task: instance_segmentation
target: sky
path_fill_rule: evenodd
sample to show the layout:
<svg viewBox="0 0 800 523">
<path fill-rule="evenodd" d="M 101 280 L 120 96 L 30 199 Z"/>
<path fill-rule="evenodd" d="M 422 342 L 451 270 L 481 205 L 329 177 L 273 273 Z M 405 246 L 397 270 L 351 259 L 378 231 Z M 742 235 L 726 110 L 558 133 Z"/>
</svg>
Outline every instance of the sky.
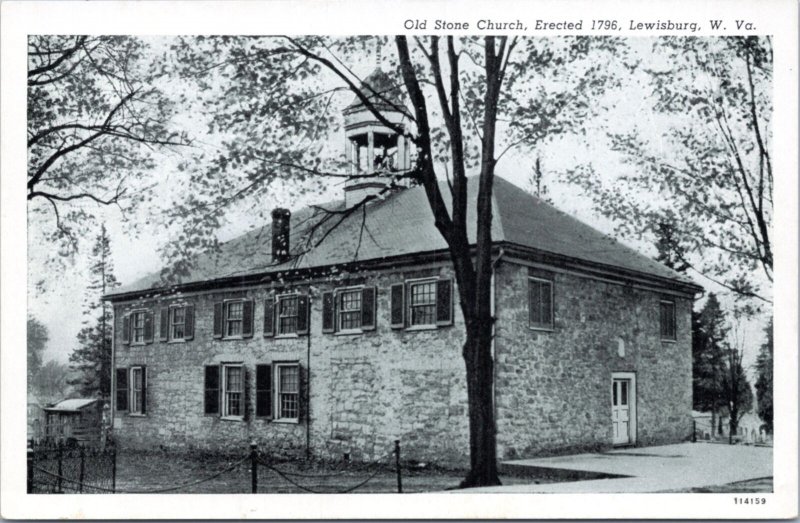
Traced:
<svg viewBox="0 0 800 523">
<path fill-rule="evenodd" d="M 602 129 L 621 130 L 633 119 L 649 124 L 654 137 L 658 137 L 659 129 L 658 119 L 651 110 L 646 88 L 636 75 L 624 78 L 623 87 L 603 98 L 601 102 L 607 110 L 599 120 L 585 123 L 587 138 L 563 137 L 540 149 L 547 196 L 554 205 L 606 233 L 613 234 L 613 224 L 594 210 L 591 201 L 581 189 L 562 181 L 559 174 L 577 165 L 591 161 L 598 169 L 598 176 L 616 176 L 628 169 L 617 155 L 608 150 Z M 28 234 L 29 261 L 28 272 L 28 311 L 47 326 L 50 336 L 45 358 L 65 362 L 76 345 L 76 334 L 81 327 L 84 290 L 90 276 L 85 255 L 97 231 L 85 231 L 81 253 L 72 261 L 57 267 L 43 263 L 53 248 L 40 240 L 51 216 L 30 219 Z M 137 214 L 124 216 L 115 208 L 100 209 L 111 239 L 115 273 L 120 283 L 129 283 L 162 267 L 158 249 L 161 244 L 171 241 L 174 229 L 153 219 L 167 199 L 144 206 Z M 287 191 L 278 186 L 262 203 L 267 211 L 280 205 L 292 209 L 341 197 L 342 188 L 339 182 L 330 182 L 320 190 L 294 198 L 287 197 Z M 535 159 L 528 150 L 515 149 L 502 157 L 495 172 L 520 187 L 532 189 L 531 174 Z M 179 152 L 169 151 L 158 155 L 158 168 L 152 178 L 161 193 L 188 190 L 177 167 L 182 158 Z M 207 121 L 194 108 L 186 106 L 173 123 L 191 134 L 201 144 L 219 143 L 219 137 L 207 134 Z M 232 209 L 218 233 L 219 240 L 224 241 L 261 225 L 250 211 Z M 763 317 L 744 325 L 742 334 L 747 348 L 745 366 L 751 366 L 762 338 Z M 362 78 L 375 67 L 378 59 L 374 52 L 366 52 L 360 60 L 348 65 Z M 650 53 L 652 39 L 629 39 L 633 51 L 652 65 L 656 65 Z M 339 129 L 327 146 L 328 154 L 344 154 L 343 129 Z M 648 256 L 655 255 L 654 247 L 631 238 L 618 238 Z M 151 42 L 154 53 L 162 51 L 169 42 L 169 38 L 152 38 Z M 352 100 L 352 94 L 344 92 L 333 101 L 342 110 Z M 717 286 L 701 278 L 695 280 L 711 291 L 722 291 Z M 46 291 L 38 290 L 35 284 L 40 278 L 47 281 Z M 137 233 L 131 230 L 124 218 L 139 225 Z M 730 303 L 730 298 L 721 292 L 723 307 Z"/>
</svg>

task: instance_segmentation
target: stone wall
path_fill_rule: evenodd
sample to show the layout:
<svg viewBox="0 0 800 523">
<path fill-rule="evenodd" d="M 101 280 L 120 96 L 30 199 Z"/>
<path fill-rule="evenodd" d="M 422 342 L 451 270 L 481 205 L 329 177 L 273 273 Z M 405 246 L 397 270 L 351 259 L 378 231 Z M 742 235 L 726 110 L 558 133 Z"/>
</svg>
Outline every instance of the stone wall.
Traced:
<svg viewBox="0 0 800 523">
<path fill-rule="evenodd" d="M 548 453 L 610 447 L 612 443 L 611 403 L 612 372 L 635 372 L 637 388 L 637 445 L 650 445 L 681 441 L 691 433 L 691 319 L 692 298 L 665 295 L 654 291 L 562 272 L 542 271 L 504 262 L 498 269 L 496 360 L 496 403 L 498 438 L 498 457 L 503 458 L 526 457 Z M 528 274 L 553 280 L 554 325 L 552 331 L 531 330 L 528 324 Z M 666 297 L 676 301 L 677 341 L 662 341 L 660 333 L 660 300 Z"/>
<path fill-rule="evenodd" d="M 449 270 L 440 266 L 422 270 L 364 273 L 355 278 L 341 277 L 338 282 L 313 281 L 309 336 L 281 339 L 263 337 L 263 301 L 272 289 L 267 286 L 232 292 L 208 292 L 115 304 L 115 368 L 144 364 L 147 368 L 147 413 L 143 417 L 116 412 L 115 434 L 124 446 L 147 448 L 157 447 L 219 449 L 239 453 L 252 441 L 277 454 L 305 455 L 307 439 L 313 456 L 335 459 L 374 460 L 390 453 L 396 438 L 403 441 L 403 455 L 408 459 L 466 464 L 467 434 L 466 388 L 461 348 L 463 341 L 463 321 L 456 303 L 454 309 L 454 325 L 419 331 L 390 329 L 390 285 L 412 278 L 435 276 L 451 277 Z M 254 417 L 255 364 L 299 360 L 310 400 L 300 411 L 310 416 L 310 426 L 302 413 L 300 423 L 282 423 Z M 322 334 L 321 292 L 354 284 L 376 285 L 376 330 L 357 334 Z M 242 361 L 247 369 L 249 415 L 246 421 L 225 420 L 216 415 L 203 415 L 204 366 L 225 361 Z M 254 299 L 254 336 L 248 339 L 226 340 L 213 338 L 213 303 L 239 297 Z M 195 304 L 195 339 L 184 342 L 160 342 L 158 334 L 158 308 L 182 301 Z M 126 312 L 144 306 L 154 310 L 154 343 L 130 346 L 122 342 L 122 317 Z M 280 290 L 308 292 L 308 284 Z"/>
<path fill-rule="evenodd" d="M 411 278 L 432 276 L 453 277 L 444 264 L 427 269 L 382 271 L 342 277 L 339 282 L 313 281 L 309 336 L 286 339 L 263 338 L 263 300 L 271 290 L 268 285 L 234 292 L 211 292 L 115 304 L 116 332 L 116 367 L 147 364 L 148 384 L 146 417 L 116 413 L 115 432 L 122 445 L 149 448 L 158 446 L 226 450 L 239 454 L 254 440 L 273 453 L 304 455 L 308 444 L 312 455 L 332 459 L 376 460 L 389 453 L 396 438 L 402 440 L 404 458 L 463 466 L 468 463 L 468 422 L 464 363 L 461 354 L 464 337 L 463 319 L 454 298 L 454 325 L 430 330 L 395 330 L 390 328 L 390 285 Z M 679 441 L 688 435 L 691 427 L 691 298 L 677 298 L 677 342 L 662 342 L 659 333 L 659 292 L 558 272 L 545 273 L 554 280 L 554 331 L 532 331 L 528 326 L 528 267 L 502 261 L 497 272 L 496 401 L 499 458 L 509 458 L 550 452 L 611 446 L 611 372 L 636 372 L 638 416 L 637 444 L 644 445 Z M 230 421 L 203 414 L 204 365 L 228 361 L 243 361 L 248 370 L 249 412 L 254 413 L 255 364 L 292 360 L 301 362 L 309 399 L 299 423 L 281 423 L 251 416 L 245 421 Z M 157 310 L 163 305 L 183 300 L 195 304 L 195 332 L 193 341 L 173 343 L 159 342 L 157 329 L 154 343 L 140 346 L 122 344 L 122 314 L 144 304 Z M 352 284 L 377 286 L 377 330 L 360 334 L 322 334 L 320 292 Z M 234 296 L 254 299 L 254 336 L 244 340 L 213 339 L 213 303 Z M 309 284 L 295 288 L 307 293 Z"/>
</svg>

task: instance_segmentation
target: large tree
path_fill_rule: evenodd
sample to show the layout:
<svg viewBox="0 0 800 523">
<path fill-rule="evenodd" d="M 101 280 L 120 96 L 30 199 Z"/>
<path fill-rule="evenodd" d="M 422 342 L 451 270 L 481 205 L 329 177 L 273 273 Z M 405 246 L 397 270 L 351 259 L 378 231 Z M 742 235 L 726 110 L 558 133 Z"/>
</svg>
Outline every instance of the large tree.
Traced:
<svg viewBox="0 0 800 523">
<path fill-rule="evenodd" d="M 670 223 L 674 236 L 687 250 L 684 262 L 694 272 L 727 289 L 740 299 L 739 304 L 751 310 L 770 303 L 773 272 L 773 250 L 771 232 L 773 209 L 773 177 L 771 159 L 772 76 L 772 46 L 770 37 L 737 37 L 720 38 L 666 37 L 654 40 L 652 53 L 642 70 L 643 80 L 652 90 L 645 102 L 646 117 L 632 119 L 629 131 L 608 131 L 609 144 L 631 168 L 622 174 L 607 172 L 605 165 L 584 166 L 571 172 L 569 179 L 585 186 L 600 212 L 616 221 L 619 234 L 629 238 L 646 237 L 655 233 L 661 224 Z"/>
<path fill-rule="evenodd" d="M 364 53 L 391 42 L 382 37 L 326 38 L 197 38 L 180 40 L 173 47 L 191 75 L 202 81 L 201 97 L 211 117 L 210 129 L 222 137 L 207 157 L 198 160 L 190 179 L 197 191 L 185 203 L 175 202 L 173 215 L 188 224 L 179 234 L 190 241 L 170 242 L 163 254 L 177 262 L 164 275 L 166 283 L 190 267 L 193 252 L 215 246 L 214 232 L 226 207 L 249 200 L 255 215 L 263 215 L 265 209 L 259 197 L 269 195 L 275 180 L 293 183 L 352 176 L 328 144 L 340 128 L 339 114 L 330 107 L 341 90 L 354 95 L 382 124 L 405 137 L 412 145 L 412 165 L 407 171 L 394 173 L 394 182 L 423 185 L 436 227 L 447 245 L 459 291 L 459 303 L 465 324 L 465 341 L 462 349 L 467 379 L 470 455 L 470 471 L 461 486 L 498 485 L 495 431 L 491 345 L 494 319 L 490 307 L 493 254 L 491 233 L 493 180 L 498 161 L 513 147 L 535 148 L 553 135 L 576 130 L 592 111 L 594 98 L 610 82 L 605 68 L 618 42 L 602 38 L 523 39 L 502 37 L 414 37 L 396 36 L 381 63 L 396 80 L 387 92 L 378 92 L 363 84 L 352 68 L 363 63 Z M 478 172 L 475 223 L 468 223 L 467 172 Z M 337 212 L 335 223 L 367 206 L 376 196 L 369 196 Z M 410 125 L 403 128 L 385 118 L 379 109 L 386 106 L 405 115 Z M 472 227 L 477 231 L 472 245 L 467 233 Z M 376 176 L 369 171 L 358 176 Z M 398 104 L 396 92 L 403 94 Z"/>
<path fill-rule="evenodd" d="M 759 416 L 764 423 L 766 431 L 771 434 L 773 431 L 773 383 L 774 361 L 773 332 L 773 321 L 771 317 L 768 324 L 764 330 L 767 339 L 761 346 L 756 362 L 756 374 L 757 376 L 755 385 L 757 400 L 758 412 Z"/>
<path fill-rule="evenodd" d="M 729 415 L 729 429 L 731 435 L 737 435 L 739 423 L 743 415 L 752 410 L 753 402 L 753 392 L 746 373 L 742 364 L 743 348 L 730 345 L 726 350 L 725 371 L 723 375 L 722 386 L 723 397 L 725 400 Z"/>
<path fill-rule="evenodd" d="M 27 197 L 32 216 L 50 216 L 54 225 L 48 229 L 42 221 L 33 234 L 52 243 L 52 259 L 60 260 L 63 254 L 73 254 L 78 247 L 81 232 L 99 209 L 112 204 L 129 210 L 149 195 L 141 189 L 132 195 L 129 189 L 156 167 L 153 149 L 187 143 L 184 137 L 169 129 L 173 108 L 158 87 L 159 79 L 164 73 L 158 60 L 148 45 L 138 38 L 118 36 L 71 36 L 31 35 L 28 40 L 28 97 L 27 140 L 28 158 Z"/>
<path fill-rule="evenodd" d="M 86 290 L 84 302 L 84 326 L 79 332 L 77 337 L 79 346 L 75 348 L 70 356 L 70 361 L 78 376 L 69 382 L 85 397 L 109 397 L 111 386 L 111 361 L 113 310 L 112 306 L 101 298 L 119 285 L 114 275 L 110 241 L 106 228 L 102 225 L 91 252 L 91 278 Z"/>
</svg>

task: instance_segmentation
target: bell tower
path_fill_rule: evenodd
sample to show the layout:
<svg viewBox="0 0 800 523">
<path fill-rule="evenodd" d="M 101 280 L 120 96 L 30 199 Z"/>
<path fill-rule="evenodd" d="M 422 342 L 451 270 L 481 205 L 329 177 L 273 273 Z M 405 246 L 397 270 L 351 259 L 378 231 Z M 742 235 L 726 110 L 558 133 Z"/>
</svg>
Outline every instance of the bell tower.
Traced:
<svg viewBox="0 0 800 523">
<path fill-rule="evenodd" d="M 407 170 L 410 166 L 408 144 L 406 138 L 383 124 L 375 116 L 357 96 L 344 111 L 344 125 L 347 147 L 346 153 L 351 175 L 374 175 L 369 177 L 349 179 L 345 185 L 345 199 L 346 205 L 356 204 L 370 194 L 377 194 L 391 182 L 393 174 Z M 402 101 L 400 89 L 395 85 L 390 76 L 379 67 L 363 80 L 361 89 L 371 103 L 382 115 L 385 119 L 404 130 L 406 118 L 402 111 L 404 105 Z"/>
</svg>

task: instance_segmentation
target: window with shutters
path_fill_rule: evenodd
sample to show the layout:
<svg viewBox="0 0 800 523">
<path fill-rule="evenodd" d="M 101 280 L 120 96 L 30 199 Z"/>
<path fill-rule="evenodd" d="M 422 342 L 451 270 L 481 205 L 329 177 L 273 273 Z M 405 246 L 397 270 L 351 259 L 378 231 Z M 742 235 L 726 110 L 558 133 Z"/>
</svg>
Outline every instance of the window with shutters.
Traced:
<svg viewBox="0 0 800 523">
<path fill-rule="evenodd" d="M 362 292 L 360 288 L 359 289 L 343 290 L 338 293 L 338 305 L 339 327 L 339 331 L 346 331 L 361 330 L 362 316 Z"/>
<path fill-rule="evenodd" d="M 422 282 L 413 282 L 409 283 L 409 326 L 436 326 L 436 281 L 424 281 Z"/>
<path fill-rule="evenodd" d="M 144 414 L 144 388 L 145 384 L 144 369 L 141 367 L 130 367 L 130 391 L 129 414 Z"/>
<path fill-rule="evenodd" d="M 223 372 L 223 408 L 222 413 L 223 417 L 240 418 L 244 416 L 244 385 L 245 378 L 243 365 L 239 364 L 226 364 L 222 366 Z"/>
<path fill-rule="evenodd" d="M 170 321 L 169 332 L 169 337 L 171 341 L 184 341 L 186 338 L 186 306 L 172 306 L 169 310 Z"/>
<path fill-rule="evenodd" d="M 661 300 L 660 305 L 660 323 L 661 339 L 665 341 L 674 341 L 677 339 L 676 324 L 676 311 L 675 302 L 670 300 Z"/>
<path fill-rule="evenodd" d="M 298 331 L 298 320 L 299 314 L 298 299 L 298 295 L 287 295 L 285 296 L 280 296 L 278 300 L 278 334 L 283 335 L 296 334 Z"/>
<path fill-rule="evenodd" d="M 256 366 L 256 416 L 271 418 L 273 401 L 272 394 L 272 366 L 269 364 L 260 364 Z"/>
<path fill-rule="evenodd" d="M 300 383 L 300 368 L 298 363 L 291 363 L 289 364 L 275 364 L 276 386 L 276 410 L 275 421 L 284 421 L 295 422 L 299 421 Z"/>
<path fill-rule="evenodd" d="M 213 414 L 218 415 L 220 412 L 219 408 L 220 400 L 220 365 L 209 365 L 205 366 L 204 381 L 204 414 Z"/>
<path fill-rule="evenodd" d="M 243 321 L 244 301 L 231 301 L 225 303 L 225 321 L 224 325 L 226 337 L 241 337 L 243 333 Z"/>
<path fill-rule="evenodd" d="M 138 311 L 131 312 L 131 342 L 141 344 L 145 343 L 145 334 L 146 312 L 147 311 L 142 310 Z"/>
<path fill-rule="evenodd" d="M 529 277 L 529 328 L 539 330 L 553 330 L 553 282 L 546 279 Z"/>
</svg>

